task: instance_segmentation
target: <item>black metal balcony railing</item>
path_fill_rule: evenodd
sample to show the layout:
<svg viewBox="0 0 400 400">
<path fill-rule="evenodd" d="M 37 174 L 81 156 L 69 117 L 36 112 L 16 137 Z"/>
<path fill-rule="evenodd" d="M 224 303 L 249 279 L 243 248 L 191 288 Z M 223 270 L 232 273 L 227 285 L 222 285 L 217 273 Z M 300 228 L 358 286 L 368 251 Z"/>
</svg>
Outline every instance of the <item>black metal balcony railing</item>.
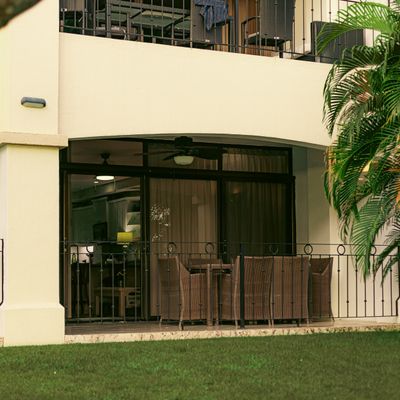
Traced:
<svg viewBox="0 0 400 400">
<path fill-rule="evenodd" d="M 344 48 L 372 40 L 373 33 L 369 36 L 361 31 L 344 35 L 317 57 L 316 53 L 316 38 L 324 23 L 332 23 L 335 19 L 338 10 L 345 9 L 351 4 L 362 0 L 346 0 L 328 1 L 320 0 L 308 2 L 291 0 L 245 0 L 236 2 L 227 0 L 219 3 L 219 8 L 211 10 L 195 0 L 60 0 L 60 31 L 65 32 L 134 41 L 148 42 L 178 46 L 182 46 L 266 56 L 276 56 L 313 61 L 331 62 L 338 57 Z"/>
<path fill-rule="evenodd" d="M 0 285 L 0 306 L 3 304 L 4 300 L 4 239 L 0 239 Z"/>
<path fill-rule="evenodd" d="M 382 268 L 373 276 L 364 279 L 363 273 L 355 267 L 350 245 L 297 245 L 294 253 L 287 252 L 289 245 L 253 244 L 240 244 L 158 243 L 146 244 L 137 242 L 124 246 L 109 242 L 96 243 L 64 244 L 64 302 L 67 322 L 139 321 L 144 320 L 173 321 L 181 325 L 186 322 L 198 322 L 210 325 L 221 323 L 234 324 L 244 327 L 249 322 L 276 324 L 291 321 L 303 323 L 320 319 L 393 317 L 398 316 L 399 290 L 398 266 L 392 267 L 384 277 Z"/>
</svg>

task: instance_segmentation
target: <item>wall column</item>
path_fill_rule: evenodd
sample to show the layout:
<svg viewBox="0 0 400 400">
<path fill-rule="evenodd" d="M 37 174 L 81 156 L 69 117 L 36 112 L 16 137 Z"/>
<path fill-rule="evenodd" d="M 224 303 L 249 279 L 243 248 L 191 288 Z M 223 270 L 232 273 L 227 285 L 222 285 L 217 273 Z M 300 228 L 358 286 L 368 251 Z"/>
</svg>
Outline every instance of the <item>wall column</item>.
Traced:
<svg viewBox="0 0 400 400">
<path fill-rule="evenodd" d="M 4 301 L 0 308 L 0 338 L 3 338 L 4 345 L 52 344 L 64 342 L 64 310 L 59 301 L 59 149 L 65 139 L 60 136 L 46 135 L 50 145 L 12 144 L 2 142 L 0 134 L 0 238 L 4 238 Z M 37 138 L 42 135 L 33 135 Z"/>
</svg>

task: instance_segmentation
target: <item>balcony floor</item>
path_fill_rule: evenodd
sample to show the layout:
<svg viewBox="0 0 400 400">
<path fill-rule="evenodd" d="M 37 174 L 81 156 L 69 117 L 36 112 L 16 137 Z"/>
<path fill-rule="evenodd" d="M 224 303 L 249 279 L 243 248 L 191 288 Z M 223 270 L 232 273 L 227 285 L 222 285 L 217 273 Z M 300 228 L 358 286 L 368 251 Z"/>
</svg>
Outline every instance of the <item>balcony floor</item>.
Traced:
<svg viewBox="0 0 400 400">
<path fill-rule="evenodd" d="M 159 340 L 200 339 L 227 337 L 269 336 L 282 335 L 339 332 L 360 332 L 386 330 L 400 330 L 400 320 L 396 318 L 372 318 L 370 319 L 343 319 L 332 321 L 321 321 L 303 325 L 299 327 L 295 324 L 277 324 L 273 327 L 266 325 L 246 325 L 246 329 L 236 329 L 233 324 L 211 326 L 186 324 L 183 330 L 179 330 L 177 324 L 170 324 L 162 323 L 161 328 L 157 322 L 114 323 L 82 324 L 66 325 L 65 343 L 87 343 L 120 342 Z"/>
</svg>

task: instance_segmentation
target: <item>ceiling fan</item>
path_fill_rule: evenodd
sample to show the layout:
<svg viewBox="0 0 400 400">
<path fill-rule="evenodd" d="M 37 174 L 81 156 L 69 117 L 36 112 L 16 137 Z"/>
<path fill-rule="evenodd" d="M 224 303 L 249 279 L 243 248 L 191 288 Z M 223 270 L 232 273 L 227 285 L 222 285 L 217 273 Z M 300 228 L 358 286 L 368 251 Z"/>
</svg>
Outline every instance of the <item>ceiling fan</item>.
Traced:
<svg viewBox="0 0 400 400">
<path fill-rule="evenodd" d="M 95 176 L 95 180 L 98 181 L 108 181 L 113 180 L 115 179 L 113 175 L 101 174 Z M 100 156 L 102 159 L 103 160 L 102 165 L 104 166 L 108 166 L 108 160 L 110 156 L 110 153 L 106 152 L 104 152 L 100 154 Z"/>
<path fill-rule="evenodd" d="M 192 164 L 195 158 L 199 158 L 209 160 L 216 160 L 225 152 L 223 148 L 217 146 L 213 147 L 208 145 L 203 145 L 194 143 L 191 137 L 184 136 L 180 136 L 175 138 L 173 144 L 174 148 L 170 150 L 163 150 L 152 152 L 147 153 L 151 155 L 160 154 L 167 154 L 163 159 L 165 161 L 173 159 L 177 165 L 188 165 Z"/>
</svg>

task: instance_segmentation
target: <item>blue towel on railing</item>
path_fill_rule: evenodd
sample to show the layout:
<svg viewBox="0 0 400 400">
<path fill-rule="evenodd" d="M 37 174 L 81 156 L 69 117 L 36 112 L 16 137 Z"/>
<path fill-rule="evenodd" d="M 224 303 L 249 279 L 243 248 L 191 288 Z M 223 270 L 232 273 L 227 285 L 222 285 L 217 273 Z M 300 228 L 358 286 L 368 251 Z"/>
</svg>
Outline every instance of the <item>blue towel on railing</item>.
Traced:
<svg viewBox="0 0 400 400">
<path fill-rule="evenodd" d="M 228 16 L 228 4 L 223 0 L 195 0 L 196 5 L 202 6 L 200 13 L 203 17 L 205 22 L 206 29 L 209 31 L 212 29 L 213 25 L 226 21 Z"/>
</svg>

